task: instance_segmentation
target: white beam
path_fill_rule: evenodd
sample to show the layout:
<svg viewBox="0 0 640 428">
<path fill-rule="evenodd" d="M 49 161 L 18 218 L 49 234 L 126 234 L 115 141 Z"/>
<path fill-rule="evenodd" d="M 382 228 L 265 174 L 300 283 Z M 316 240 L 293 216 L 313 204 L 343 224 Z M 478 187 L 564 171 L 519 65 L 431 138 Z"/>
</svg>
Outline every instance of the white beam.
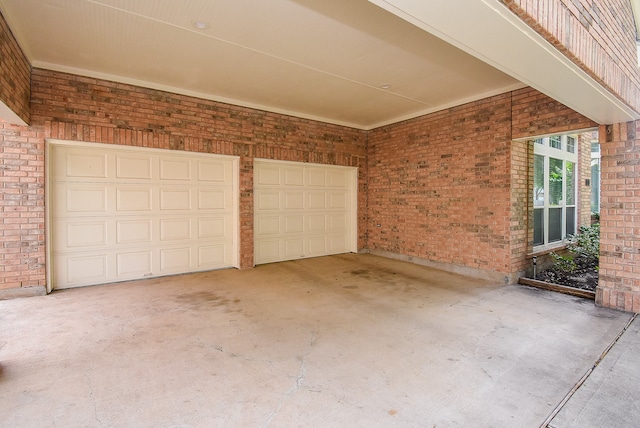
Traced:
<svg viewBox="0 0 640 428">
<path fill-rule="evenodd" d="M 633 110 L 571 61 L 508 9 L 498 0 L 466 0 L 444 1 L 400 0 L 368 0 L 373 3 L 425 30 L 547 95 L 600 124 L 620 123 L 640 119 L 640 113 Z"/>
</svg>

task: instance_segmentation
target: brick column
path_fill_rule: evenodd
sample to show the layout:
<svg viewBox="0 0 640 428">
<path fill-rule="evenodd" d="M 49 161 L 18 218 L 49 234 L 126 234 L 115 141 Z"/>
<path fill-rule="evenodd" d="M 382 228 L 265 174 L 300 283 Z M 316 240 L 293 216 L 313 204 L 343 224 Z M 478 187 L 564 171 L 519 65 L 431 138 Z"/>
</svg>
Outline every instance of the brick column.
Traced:
<svg viewBox="0 0 640 428">
<path fill-rule="evenodd" d="M 600 140 L 602 152 L 601 177 L 601 231 L 600 254 L 600 273 L 599 284 L 596 291 L 596 304 L 630 312 L 640 312 L 640 121 L 626 123 L 600 127 Z"/>
</svg>

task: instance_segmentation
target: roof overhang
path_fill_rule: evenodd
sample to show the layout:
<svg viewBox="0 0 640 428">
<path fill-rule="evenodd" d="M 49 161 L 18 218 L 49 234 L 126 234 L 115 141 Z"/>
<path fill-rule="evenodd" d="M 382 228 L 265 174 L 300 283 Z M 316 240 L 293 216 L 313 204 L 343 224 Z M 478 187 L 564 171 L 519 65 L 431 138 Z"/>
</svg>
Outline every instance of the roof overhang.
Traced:
<svg viewBox="0 0 640 428">
<path fill-rule="evenodd" d="M 500 0 L 458 0 L 454 2 L 428 2 L 413 0 L 368 0 L 392 13 L 437 36 L 468 53 L 536 89 L 600 124 L 620 123 L 640 119 L 640 114 L 606 89 L 554 47 L 512 12 Z M 640 0 L 632 0 L 637 17 Z M 471 22 L 482 23 L 481 25 L 463 25 Z"/>
</svg>

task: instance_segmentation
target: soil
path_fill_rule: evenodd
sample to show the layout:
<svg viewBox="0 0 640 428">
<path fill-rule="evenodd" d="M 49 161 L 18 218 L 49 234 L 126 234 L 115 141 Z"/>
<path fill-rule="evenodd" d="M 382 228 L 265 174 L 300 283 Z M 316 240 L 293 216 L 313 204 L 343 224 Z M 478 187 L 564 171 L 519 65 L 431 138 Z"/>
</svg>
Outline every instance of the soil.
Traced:
<svg viewBox="0 0 640 428">
<path fill-rule="evenodd" d="M 546 282 L 595 292 L 595 289 L 598 283 L 598 263 L 593 261 L 589 262 L 578 258 L 575 261 L 579 268 L 572 272 L 566 272 L 552 267 L 536 275 L 535 279 Z"/>
</svg>

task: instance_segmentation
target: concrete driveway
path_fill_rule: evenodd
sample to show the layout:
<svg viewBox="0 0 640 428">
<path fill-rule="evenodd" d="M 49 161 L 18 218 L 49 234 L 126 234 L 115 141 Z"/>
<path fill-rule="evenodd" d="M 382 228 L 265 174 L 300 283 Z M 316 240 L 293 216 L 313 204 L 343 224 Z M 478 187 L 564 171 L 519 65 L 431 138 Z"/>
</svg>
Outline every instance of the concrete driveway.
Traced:
<svg viewBox="0 0 640 428">
<path fill-rule="evenodd" d="M 226 270 L 62 291 L 47 296 L 0 301 L 0 427 L 538 427 L 556 417 L 553 427 L 569 427 L 577 418 L 557 407 L 628 325 L 632 315 L 594 306 L 593 301 L 520 286 L 503 286 L 377 256 L 351 254 L 260 266 L 246 271 Z"/>
</svg>

